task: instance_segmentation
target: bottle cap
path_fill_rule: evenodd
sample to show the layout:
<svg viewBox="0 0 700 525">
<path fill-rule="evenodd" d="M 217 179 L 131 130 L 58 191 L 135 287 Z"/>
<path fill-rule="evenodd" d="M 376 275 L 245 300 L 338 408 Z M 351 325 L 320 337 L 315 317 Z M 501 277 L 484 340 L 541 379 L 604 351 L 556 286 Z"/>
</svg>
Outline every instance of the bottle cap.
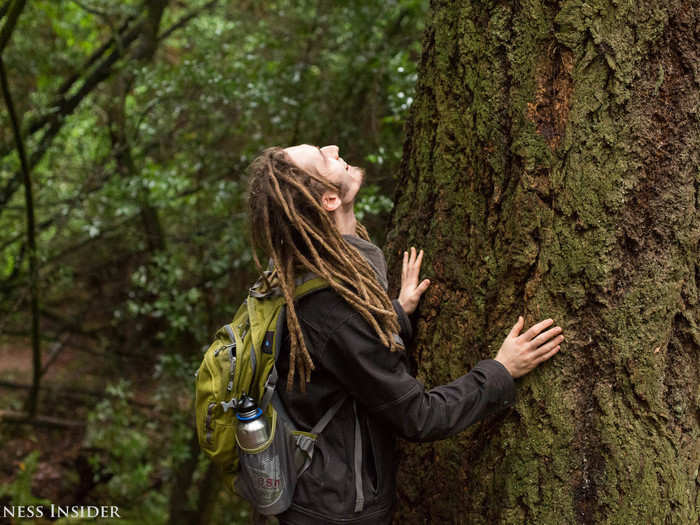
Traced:
<svg viewBox="0 0 700 525">
<path fill-rule="evenodd" d="M 238 403 L 236 416 L 239 420 L 244 421 L 252 420 L 256 419 L 262 415 L 262 410 L 258 408 L 253 398 L 243 393 Z"/>
</svg>

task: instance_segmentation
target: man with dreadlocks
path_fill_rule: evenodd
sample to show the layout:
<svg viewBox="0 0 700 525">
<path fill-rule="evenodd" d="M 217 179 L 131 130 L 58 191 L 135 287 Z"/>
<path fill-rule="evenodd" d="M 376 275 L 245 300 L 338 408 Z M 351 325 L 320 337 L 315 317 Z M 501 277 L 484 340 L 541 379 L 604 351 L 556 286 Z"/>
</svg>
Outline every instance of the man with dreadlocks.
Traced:
<svg viewBox="0 0 700 525">
<path fill-rule="evenodd" d="M 392 302 L 387 295 L 386 263 L 380 249 L 370 242 L 366 229 L 355 220 L 354 201 L 365 177 L 362 169 L 346 164 L 336 146 L 317 147 L 305 144 L 284 149 L 268 148 L 250 165 L 249 204 L 254 259 L 259 270 L 264 271 L 257 253 L 262 250 L 272 266 L 265 284 L 281 289 L 287 304 L 287 334 L 279 357 L 278 370 L 288 383 L 278 394 L 298 429 L 309 431 L 327 410 L 345 396 L 350 396 L 318 439 L 312 463 L 299 479 L 291 508 L 278 517 L 281 524 L 377 524 L 390 522 L 395 501 L 397 459 L 396 437 L 416 441 L 438 440 L 456 434 L 474 422 L 515 402 L 514 379 L 527 373 L 557 353 L 563 336 L 550 318 L 522 333 L 524 319 L 519 317 L 494 359 L 480 361 L 470 372 L 448 384 L 427 391 L 410 373 L 402 343 L 413 336 L 409 316 L 431 282 L 418 280 L 423 253 L 404 252 L 400 297 Z M 296 280 L 310 272 L 328 281 L 329 287 L 293 301 Z"/>
</svg>

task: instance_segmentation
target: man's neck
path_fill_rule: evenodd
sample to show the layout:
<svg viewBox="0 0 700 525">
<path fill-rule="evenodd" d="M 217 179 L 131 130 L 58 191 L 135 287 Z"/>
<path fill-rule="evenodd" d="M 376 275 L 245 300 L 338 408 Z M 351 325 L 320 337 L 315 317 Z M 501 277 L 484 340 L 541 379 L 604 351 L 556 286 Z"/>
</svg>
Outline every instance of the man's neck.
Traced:
<svg viewBox="0 0 700 525">
<path fill-rule="evenodd" d="M 356 235 L 356 229 L 357 221 L 354 212 L 354 203 L 347 205 L 343 205 L 334 211 L 334 219 L 337 227 L 341 235 Z"/>
</svg>

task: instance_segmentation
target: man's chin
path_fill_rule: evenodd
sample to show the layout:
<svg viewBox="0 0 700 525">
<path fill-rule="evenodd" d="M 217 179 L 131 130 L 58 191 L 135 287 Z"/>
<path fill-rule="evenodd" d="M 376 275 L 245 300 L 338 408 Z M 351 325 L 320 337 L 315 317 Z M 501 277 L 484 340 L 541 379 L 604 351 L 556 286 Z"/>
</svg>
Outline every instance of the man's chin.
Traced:
<svg viewBox="0 0 700 525">
<path fill-rule="evenodd" d="M 359 167 L 355 166 L 351 166 L 350 169 L 353 175 L 359 176 L 360 183 L 360 187 L 364 184 L 365 176 L 365 170 Z"/>
</svg>

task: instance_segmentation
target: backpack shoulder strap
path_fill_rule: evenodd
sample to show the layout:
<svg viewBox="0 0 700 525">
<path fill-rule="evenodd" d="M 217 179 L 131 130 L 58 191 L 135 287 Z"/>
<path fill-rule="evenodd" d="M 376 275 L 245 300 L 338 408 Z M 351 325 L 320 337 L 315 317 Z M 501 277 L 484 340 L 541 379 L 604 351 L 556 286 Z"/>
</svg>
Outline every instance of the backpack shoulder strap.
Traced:
<svg viewBox="0 0 700 525">
<path fill-rule="evenodd" d="M 349 394 L 343 394 L 343 396 L 326 411 L 318 422 L 313 427 L 310 432 L 313 434 L 319 435 L 325 429 L 328 424 L 338 412 L 342 406 L 349 397 Z"/>
<path fill-rule="evenodd" d="M 284 332 L 286 324 L 286 304 L 283 302 L 280 307 L 275 328 L 273 355 L 274 359 L 274 363 L 264 387 L 264 392 L 261 400 L 260 407 L 264 410 L 270 401 L 277 385 L 279 377 L 276 367 L 276 363 L 278 358 L 284 337 Z M 295 301 L 305 296 L 322 289 L 329 287 L 328 282 L 312 273 L 308 273 L 297 279 L 294 296 Z"/>
<path fill-rule="evenodd" d="M 295 288 L 294 299 L 297 300 L 304 296 L 316 291 L 330 286 L 327 281 L 310 272 L 301 276 L 297 279 Z"/>
<path fill-rule="evenodd" d="M 304 295 L 310 291 L 329 286 L 327 282 L 312 272 L 307 272 L 295 278 L 295 299 L 299 296 Z M 279 286 L 274 286 L 269 288 L 265 285 L 265 281 L 262 275 L 253 285 L 249 290 L 249 296 L 259 299 L 281 298 L 283 295 Z M 263 272 L 268 279 L 271 275 L 271 271 Z"/>
</svg>

